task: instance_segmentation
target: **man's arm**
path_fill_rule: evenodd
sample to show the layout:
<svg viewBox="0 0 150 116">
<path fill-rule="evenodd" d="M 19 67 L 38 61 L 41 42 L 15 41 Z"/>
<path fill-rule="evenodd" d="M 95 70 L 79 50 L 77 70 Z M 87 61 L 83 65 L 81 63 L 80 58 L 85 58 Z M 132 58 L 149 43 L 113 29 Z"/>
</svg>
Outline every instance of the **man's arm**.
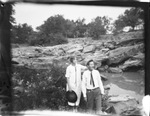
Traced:
<svg viewBox="0 0 150 116">
<path fill-rule="evenodd" d="M 104 94 L 104 88 L 101 78 L 100 74 L 97 70 L 98 79 L 99 85 L 101 92 L 101 94 Z"/>
</svg>

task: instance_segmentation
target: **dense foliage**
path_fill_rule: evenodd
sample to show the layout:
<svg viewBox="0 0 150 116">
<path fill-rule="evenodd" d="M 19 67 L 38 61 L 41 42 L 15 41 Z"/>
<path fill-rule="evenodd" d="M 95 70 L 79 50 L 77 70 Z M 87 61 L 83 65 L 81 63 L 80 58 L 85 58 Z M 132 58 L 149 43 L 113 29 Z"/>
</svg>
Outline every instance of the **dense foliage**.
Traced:
<svg viewBox="0 0 150 116">
<path fill-rule="evenodd" d="M 114 22 L 114 26 L 115 28 L 113 33 L 115 33 L 122 32 L 125 26 L 126 28 L 127 26 L 131 27 L 131 30 L 135 30 L 135 27 L 141 24 L 143 24 L 144 18 L 144 12 L 141 8 L 137 7 L 138 8 L 132 8 L 128 10 L 125 11 L 124 14 L 119 15 L 117 20 Z"/>
<path fill-rule="evenodd" d="M 64 76 L 65 69 L 64 68 L 53 65 L 52 65 L 51 69 L 29 69 L 25 67 L 13 67 L 13 75 L 12 80 L 14 92 L 13 97 L 13 109 L 17 111 L 23 110 L 40 109 L 47 109 L 56 110 L 60 109 L 61 106 L 65 107 L 67 105 L 66 103 L 65 94 L 66 80 Z"/>
<path fill-rule="evenodd" d="M 47 36 L 43 34 L 38 35 L 40 34 L 36 33 L 34 33 L 34 34 L 30 36 L 29 44 L 32 45 L 48 45 L 46 46 L 51 45 L 51 46 L 55 45 L 67 43 L 69 41 L 61 34 L 63 33 L 58 33 L 54 34 L 52 33 Z"/>
<path fill-rule="evenodd" d="M 125 10 L 124 14 L 119 15 L 117 20 L 116 20 L 112 23 L 110 18 L 106 16 L 102 17 L 98 16 L 92 20 L 92 21 L 87 24 L 85 23 L 85 19 L 77 19 L 76 21 L 72 20 L 66 19 L 61 15 L 57 15 L 51 16 L 46 20 L 45 19 L 44 23 L 37 27 L 36 31 L 33 30 L 32 27 L 26 24 L 13 25 L 12 32 L 12 42 L 15 43 L 23 44 L 36 45 L 46 45 L 46 46 L 50 45 L 54 45 L 63 44 L 68 42 L 68 38 L 93 37 L 91 38 L 95 39 L 101 39 L 101 35 L 104 35 L 111 31 L 114 35 L 115 34 L 123 32 L 124 28 L 127 27 L 131 27 L 131 30 L 135 30 L 137 26 L 141 25 L 141 27 L 144 23 L 144 12 L 141 8 L 135 7 L 133 7 L 133 8 Z"/>
<path fill-rule="evenodd" d="M 24 44 L 28 43 L 30 35 L 31 36 L 33 32 L 33 31 L 32 27 L 28 25 L 25 23 L 26 24 L 13 25 L 12 28 L 12 43 L 15 43 Z"/>
<path fill-rule="evenodd" d="M 89 36 L 93 38 L 94 39 L 99 39 L 101 35 L 103 35 L 107 33 L 108 26 L 110 23 L 110 18 L 103 16 L 105 17 L 96 17 L 91 23 L 90 22 L 88 26 L 89 30 L 88 29 Z"/>
<path fill-rule="evenodd" d="M 13 105 L 13 110 L 17 111 L 28 110 L 32 110 L 36 109 L 43 110 L 41 109 L 47 110 L 45 109 L 54 110 L 68 110 L 68 107 L 65 95 L 66 91 L 66 83 L 65 72 L 65 68 L 59 66 L 54 64 L 52 64 L 51 67 L 51 69 L 30 69 L 26 67 L 13 67 L 13 75 L 12 79 L 13 89 L 13 95 L 12 99 Z M 80 111 L 85 111 L 86 107 L 85 101 L 83 100 L 83 96 L 81 99 L 80 106 Z M 103 97 L 103 101 L 102 103 L 103 109 L 106 109 L 107 108 L 107 104 L 105 104 L 107 100 L 107 95 Z"/>
</svg>

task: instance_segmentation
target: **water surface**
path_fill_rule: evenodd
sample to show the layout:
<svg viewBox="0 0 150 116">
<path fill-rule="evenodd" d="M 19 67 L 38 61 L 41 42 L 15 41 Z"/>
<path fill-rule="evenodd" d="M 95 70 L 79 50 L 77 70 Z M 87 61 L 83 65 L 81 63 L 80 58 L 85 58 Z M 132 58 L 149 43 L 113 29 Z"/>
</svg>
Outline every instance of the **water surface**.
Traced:
<svg viewBox="0 0 150 116">
<path fill-rule="evenodd" d="M 121 74 L 109 73 L 101 73 L 108 77 L 108 81 L 106 81 L 105 80 L 104 85 L 110 84 L 109 96 L 110 95 L 117 95 L 126 94 L 131 96 L 137 99 L 140 103 L 141 104 L 142 97 L 144 96 L 145 85 L 144 84 L 144 75 L 138 72 L 125 72 Z"/>
</svg>

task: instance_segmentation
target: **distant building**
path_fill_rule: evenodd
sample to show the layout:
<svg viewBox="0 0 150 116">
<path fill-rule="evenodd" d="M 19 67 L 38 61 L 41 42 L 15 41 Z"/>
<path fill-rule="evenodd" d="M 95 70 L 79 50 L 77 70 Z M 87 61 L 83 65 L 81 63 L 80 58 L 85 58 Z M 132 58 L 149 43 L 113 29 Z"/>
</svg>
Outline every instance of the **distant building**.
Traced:
<svg viewBox="0 0 150 116">
<path fill-rule="evenodd" d="M 143 23 L 139 25 L 137 25 L 134 29 L 135 30 L 139 30 L 144 29 L 144 24 Z M 133 27 L 130 26 L 128 26 L 124 28 L 123 30 L 124 32 L 128 32 L 133 29 L 131 28 Z"/>
</svg>

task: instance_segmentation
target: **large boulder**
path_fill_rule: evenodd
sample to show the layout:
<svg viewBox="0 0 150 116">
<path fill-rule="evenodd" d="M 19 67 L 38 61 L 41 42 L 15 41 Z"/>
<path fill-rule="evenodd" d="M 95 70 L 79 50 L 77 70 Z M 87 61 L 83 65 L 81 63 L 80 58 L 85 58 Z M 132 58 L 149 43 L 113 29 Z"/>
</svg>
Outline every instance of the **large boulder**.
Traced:
<svg viewBox="0 0 150 116">
<path fill-rule="evenodd" d="M 43 55 L 48 56 L 59 56 L 57 57 L 66 55 L 66 50 L 68 49 L 69 45 L 68 46 L 64 44 L 64 45 L 48 46 L 46 47 L 41 48 L 43 49 L 43 53 L 42 51 Z"/>
<path fill-rule="evenodd" d="M 108 77 L 102 74 L 100 74 L 103 81 L 107 81 L 108 79 Z M 109 88 L 107 87 L 109 86 L 105 87 L 105 88 Z"/>
<path fill-rule="evenodd" d="M 123 70 L 125 70 L 129 68 L 133 68 L 131 69 L 135 68 L 135 67 L 140 69 L 141 68 L 144 66 L 144 62 L 141 60 L 137 60 L 139 59 L 133 60 L 130 59 L 126 61 L 125 62 L 122 66 L 118 66 Z"/>
<path fill-rule="evenodd" d="M 55 55 L 54 52 L 53 52 L 50 50 L 44 50 L 43 53 L 43 55 L 48 56 L 54 56 Z"/>
<path fill-rule="evenodd" d="M 89 46 L 85 46 L 83 50 L 84 53 L 91 53 L 95 51 L 96 49 L 95 45 L 87 45 Z"/>
<path fill-rule="evenodd" d="M 134 59 L 144 60 L 145 56 L 144 53 L 140 53 L 136 54 L 136 55 L 131 58 Z"/>
<path fill-rule="evenodd" d="M 64 49 L 62 48 L 56 48 L 52 50 L 51 50 L 53 55 L 59 57 L 60 56 L 64 56 L 66 53 Z"/>
<path fill-rule="evenodd" d="M 135 55 L 139 52 L 141 51 L 142 53 L 144 49 L 144 45 L 143 44 L 139 44 L 139 45 L 130 46 L 117 48 L 117 49 L 109 51 L 109 62 L 108 63 L 109 65 L 114 64 L 122 63 L 124 61 Z"/>
<path fill-rule="evenodd" d="M 76 44 L 68 46 L 68 50 L 66 52 L 69 54 L 73 54 L 73 53 L 78 51 L 82 52 L 83 50 L 83 46 L 79 44 Z"/>
<path fill-rule="evenodd" d="M 121 69 L 117 67 L 109 67 L 108 71 L 112 73 L 122 73 L 122 69 Z"/>
<path fill-rule="evenodd" d="M 109 99 L 109 103 L 115 103 L 129 101 L 127 100 L 135 99 L 135 98 L 126 94 L 121 94 L 123 95 L 111 95 Z"/>
<path fill-rule="evenodd" d="M 83 55 L 83 57 L 84 59 L 85 57 L 84 62 L 87 62 L 92 59 L 93 60 L 95 61 L 98 66 L 99 66 L 99 63 L 100 65 L 102 61 L 109 58 L 107 57 L 109 56 L 107 56 L 101 52 L 95 52 L 97 53 L 92 54 L 94 53 L 88 53 Z"/>
<path fill-rule="evenodd" d="M 95 44 L 94 42 L 94 44 L 97 50 L 101 50 L 104 46 L 103 47 L 103 42 L 97 42 L 97 40 Z"/>
<path fill-rule="evenodd" d="M 12 51 L 13 58 L 16 57 L 14 58 L 20 57 L 24 57 L 29 58 L 38 57 L 42 55 L 43 54 L 41 54 L 37 51 L 35 51 L 36 47 L 23 47 L 19 48 L 13 48 Z"/>
<path fill-rule="evenodd" d="M 110 50 L 115 49 L 116 42 L 114 41 L 109 41 L 105 43 L 104 42 L 104 47 L 110 49 Z"/>
<path fill-rule="evenodd" d="M 119 41 L 116 45 L 119 47 L 120 46 L 129 46 L 141 43 L 143 43 L 143 39 L 142 38 L 140 39 L 135 38 L 131 39 L 127 39 Z"/>
<path fill-rule="evenodd" d="M 68 47 L 68 45 L 66 44 L 62 44 L 64 45 L 49 46 L 41 48 L 43 49 L 42 55 L 43 54 L 45 56 L 58 56 L 56 57 L 61 56 L 67 55 L 66 54 L 66 50 Z"/>
<path fill-rule="evenodd" d="M 43 49 L 41 48 L 35 48 L 35 51 L 39 53 L 42 53 L 43 51 Z"/>
<path fill-rule="evenodd" d="M 132 70 L 130 69 L 134 70 L 138 70 L 142 68 L 144 68 L 144 62 L 145 64 L 144 60 L 145 61 L 144 57 L 145 59 L 144 53 L 140 53 L 136 54 L 136 55 L 131 57 L 131 58 L 126 61 L 121 65 L 118 67 L 124 71 L 127 70 Z"/>
<path fill-rule="evenodd" d="M 106 72 L 108 70 L 108 66 L 107 65 L 105 66 L 97 66 L 97 69 L 101 72 Z"/>
<path fill-rule="evenodd" d="M 109 50 L 109 48 L 104 48 L 100 50 L 102 53 L 107 53 Z"/>
<path fill-rule="evenodd" d="M 136 107 L 138 108 L 130 108 L 121 113 L 121 116 L 143 116 L 144 115 L 143 108 L 140 106 Z"/>
<path fill-rule="evenodd" d="M 112 96 L 108 99 L 109 105 L 114 107 L 116 114 L 118 114 L 118 115 L 123 113 L 124 112 L 128 110 L 132 110 L 137 108 L 138 106 L 139 105 L 137 100 L 133 97 L 126 95 L 118 95 L 116 96 Z"/>
<path fill-rule="evenodd" d="M 59 48 L 61 49 L 58 49 L 57 54 L 57 56 L 64 56 L 66 53 L 64 49 L 63 48 Z"/>
</svg>

